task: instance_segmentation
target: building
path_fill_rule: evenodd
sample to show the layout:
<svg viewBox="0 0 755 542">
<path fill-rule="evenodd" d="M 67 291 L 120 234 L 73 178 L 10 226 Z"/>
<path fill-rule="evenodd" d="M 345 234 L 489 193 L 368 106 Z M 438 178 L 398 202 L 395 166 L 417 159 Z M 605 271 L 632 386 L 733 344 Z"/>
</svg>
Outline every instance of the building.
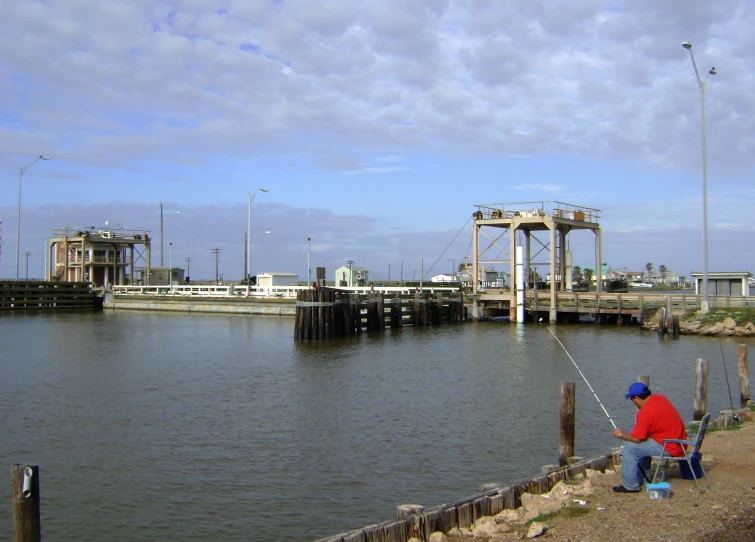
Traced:
<svg viewBox="0 0 755 542">
<path fill-rule="evenodd" d="M 298 275 L 294 273 L 282 272 L 267 272 L 265 273 L 261 273 L 257 275 L 257 285 L 263 287 L 286 286 L 298 286 Z"/>
<path fill-rule="evenodd" d="M 131 230 L 97 229 L 93 226 L 88 227 L 75 227 L 53 228 L 51 237 L 48 241 L 46 280 L 55 280 L 69 282 L 89 282 L 94 288 L 112 285 L 125 285 L 134 284 L 135 264 L 141 263 L 149 277 L 151 241 L 146 230 Z"/>
<path fill-rule="evenodd" d="M 336 287 L 366 286 L 369 281 L 369 273 L 365 268 L 357 266 L 344 266 L 335 270 L 335 283 Z"/>
<path fill-rule="evenodd" d="M 134 269 L 135 275 L 135 279 L 132 284 L 143 285 L 177 285 L 185 283 L 184 269 L 174 267 L 154 267 L 146 268 L 142 267 Z"/>
<path fill-rule="evenodd" d="M 447 274 L 439 274 L 431 277 L 430 282 L 435 283 L 457 282 L 458 278 L 454 276 Z"/>
<path fill-rule="evenodd" d="M 750 279 L 754 276 L 749 272 L 707 272 L 708 296 L 750 296 Z M 702 295 L 702 290 L 703 274 L 699 272 L 692 272 L 691 275 L 695 280 L 695 291 L 697 295 Z"/>
</svg>

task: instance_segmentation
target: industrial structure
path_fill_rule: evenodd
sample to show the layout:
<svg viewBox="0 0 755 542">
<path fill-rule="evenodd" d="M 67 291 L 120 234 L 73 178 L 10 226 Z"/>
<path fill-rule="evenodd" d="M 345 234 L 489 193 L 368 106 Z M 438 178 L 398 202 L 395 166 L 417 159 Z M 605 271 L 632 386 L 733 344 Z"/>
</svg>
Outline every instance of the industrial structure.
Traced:
<svg viewBox="0 0 755 542">
<path fill-rule="evenodd" d="M 53 229 L 51 237 L 48 241 L 46 274 L 45 279 L 69 282 L 89 282 L 94 289 L 111 285 L 124 285 L 135 284 L 135 264 L 144 269 L 147 281 L 151 274 L 151 240 L 146 230 L 100 229 L 91 226 L 82 228 L 66 227 Z"/>
<path fill-rule="evenodd" d="M 479 204 L 473 215 L 473 276 L 478 278 L 473 283 L 473 318 L 480 318 L 486 309 L 503 310 L 508 309 L 511 321 L 523 321 L 524 299 L 527 291 L 536 289 L 538 278 L 534 272 L 535 266 L 549 269 L 550 308 L 549 320 L 554 323 L 557 318 L 557 292 L 572 291 L 572 269 L 571 252 L 567 250 L 568 234 L 577 230 L 589 230 L 595 235 L 595 270 L 601 270 L 601 235 L 599 210 L 555 201 L 513 203 Z M 508 265 L 510 281 L 506 287 L 498 289 L 482 289 L 484 268 L 494 264 Z M 601 277 L 596 277 L 597 292 L 601 287 Z M 544 253 L 548 259 L 541 258 Z"/>
</svg>

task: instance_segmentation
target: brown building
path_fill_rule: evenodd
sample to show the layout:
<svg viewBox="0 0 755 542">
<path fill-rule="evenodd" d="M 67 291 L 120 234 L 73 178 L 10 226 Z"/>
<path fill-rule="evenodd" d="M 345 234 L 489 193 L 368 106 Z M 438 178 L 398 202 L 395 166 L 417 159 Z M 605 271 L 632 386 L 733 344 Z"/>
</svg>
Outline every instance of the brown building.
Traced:
<svg viewBox="0 0 755 542">
<path fill-rule="evenodd" d="M 146 269 L 146 276 L 150 275 L 151 240 L 146 230 L 104 229 L 96 229 L 92 226 L 84 228 L 65 227 L 52 229 L 52 237 L 48 241 L 48 263 L 46 279 L 73 282 L 90 282 L 94 288 L 110 285 L 127 285 L 136 283 L 134 271 L 136 265 Z"/>
</svg>

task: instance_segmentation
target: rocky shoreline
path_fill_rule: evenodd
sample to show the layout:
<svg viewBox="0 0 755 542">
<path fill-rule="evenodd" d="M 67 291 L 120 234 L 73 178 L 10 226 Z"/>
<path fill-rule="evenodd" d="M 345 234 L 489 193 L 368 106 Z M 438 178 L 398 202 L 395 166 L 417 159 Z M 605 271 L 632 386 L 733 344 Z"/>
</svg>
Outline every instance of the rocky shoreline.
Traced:
<svg viewBox="0 0 755 542">
<path fill-rule="evenodd" d="M 696 320 L 679 321 L 679 330 L 681 334 L 685 334 L 707 336 L 722 336 L 751 337 L 755 336 L 755 325 L 751 321 L 741 324 L 737 323 L 733 318 L 727 317 L 722 321 L 711 324 L 706 324 Z M 643 323 L 643 328 L 657 332 L 660 328 L 661 320 L 661 314 L 655 314 L 657 315 Z"/>
</svg>

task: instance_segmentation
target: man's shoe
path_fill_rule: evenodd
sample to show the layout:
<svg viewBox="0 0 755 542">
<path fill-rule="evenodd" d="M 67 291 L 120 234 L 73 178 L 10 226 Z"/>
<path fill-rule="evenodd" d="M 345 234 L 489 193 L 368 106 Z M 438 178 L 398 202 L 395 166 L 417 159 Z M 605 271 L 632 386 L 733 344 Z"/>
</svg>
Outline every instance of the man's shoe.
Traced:
<svg viewBox="0 0 755 542">
<path fill-rule="evenodd" d="M 633 490 L 625 488 L 623 485 L 617 485 L 619 486 L 615 486 L 612 488 L 614 492 L 621 493 L 638 493 L 642 490 L 640 489 Z"/>
</svg>

